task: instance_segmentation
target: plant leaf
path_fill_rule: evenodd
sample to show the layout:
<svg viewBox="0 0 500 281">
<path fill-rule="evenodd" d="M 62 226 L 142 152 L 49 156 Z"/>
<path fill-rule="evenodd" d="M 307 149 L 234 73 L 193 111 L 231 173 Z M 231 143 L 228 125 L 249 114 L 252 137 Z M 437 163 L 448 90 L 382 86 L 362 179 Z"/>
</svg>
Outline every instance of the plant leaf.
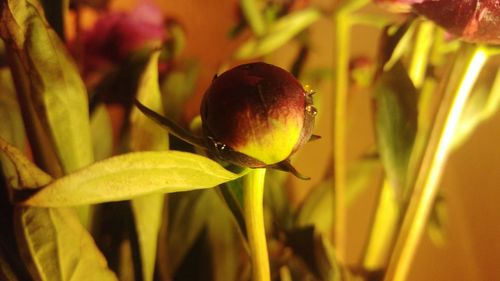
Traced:
<svg viewBox="0 0 500 281">
<path fill-rule="evenodd" d="M 136 107 L 133 107 L 131 114 L 131 141 L 130 145 L 132 151 L 153 150 L 164 150 L 168 149 L 168 135 L 166 131 L 144 114 Z M 158 59 L 161 51 L 154 51 L 151 55 L 143 71 L 139 80 L 136 97 L 141 103 L 157 113 L 163 115 L 163 108 L 160 90 L 158 82 Z"/>
<path fill-rule="evenodd" d="M 13 57 L 11 67 L 13 74 L 19 81 L 16 86 L 19 93 L 22 109 L 30 112 L 24 121 L 29 126 L 38 126 L 38 128 L 27 128 L 37 132 L 30 135 L 30 141 L 36 153 L 46 156 L 42 150 L 54 150 L 64 173 L 71 172 L 93 162 L 93 156 L 91 142 L 86 89 L 70 56 L 54 31 L 48 27 L 42 15 L 32 2 L 24 0 L 16 1 L 4 0 L 1 18 L 0 35 L 7 44 L 8 55 Z M 57 169 L 53 167 L 49 170 L 56 174 Z"/>
<path fill-rule="evenodd" d="M 296 225 L 300 227 L 304 227 L 308 225 L 315 225 L 315 230 L 327 236 L 333 224 L 334 224 L 332 216 L 333 210 L 331 193 L 333 182 L 331 178 L 323 181 L 311 191 L 298 210 L 296 216 Z M 361 193 L 368 188 L 375 178 L 374 175 L 381 170 L 379 159 L 372 157 L 363 158 L 348 169 L 347 178 L 347 183 L 346 206 L 352 204 Z"/>
<path fill-rule="evenodd" d="M 7 142 L 20 149 L 24 149 L 25 139 L 24 127 L 18 103 L 15 96 L 15 92 L 13 83 L 11 73 L 8 69 L 4 68 L 0 70 L 0 121 L 0 138 L 3 138 Z M 0 161 L 5 176 L 10 180 L 17 178 L 15 167 L 5 154 L 0 153 Z M 19 187 L 19 184 L 15 182 L 11 182 L 10 185 L 15 188 Z"/>
<path fill-rule="evenodd" d="M 17 100 L 10 70 L 3 68 L 0 71 L 0 121 L 0 136 L 17 148 L 23 148 L 25 143 L 25 136 L 24 127 L 20 110 Z"/>
<path fill-rule="evenodd" d="M 153 277 L 156 257 L 157 243 L 162 217 L 164 198 L 164 194 L 151 194 L 131 199 L 131 205 L 139 246 L 142 268 L 143 281 L 152 281 Z M 131 142 L 131 149 L 134 151 L 149 150 L 168 150 L 168 134 L 158 125 L 134 107 L 131 113 L 131 134 L 130 138 Z M 149 108 L 161 114 L 163 113 L 163 109 L 160 90 L 158 83 L 158 59 L 161 51 L 155 51 L 151 55 L 147 64 L 139 80 L 136 97 Z"/>
<path fill-rule="evenodd" d="M 105 159 L 111 156 L 113 151 L 113 140 L 111 120 L 108 111 L 104 105 L 100 104 L 93 111 L 90 118 L 90 123 L 94 156 L 94 158 L 97 161 Z"/>
<path fill-rule="evenodd" d="M 209 191 L 210 195 L 209 199 L 213 204 L 207 224 L 207 233 L 211 247 L 212 259 L 214 262 L 212 265 L 214 278 L 213 276 L 213 281 L 237 280 L 241 273 L 239 269 L 241 252 L 241 242 L 242 240 L 237 232 L 236 226 L 229 210 L 220 206 L 222 203 L 215 192 Z"/>
<path fill-rule="evenodd" d="M 374 91 L 375 101 L 375 116 L 376 136 L 378 148 L 386 174 L 392 186 L 398 190 L 397 195 L 401 195 L 406 183 L 409 161 L 416 135 L 417 129 L 417 97 L 416 90 L 402 64 L 397 62 L 388 72 L 384 72 L 376 83 Z"/>
<path fill-rule="evenodd" d="M 379 56 L 380 58 L 379 66 L 380 70 L 387 71 L 393 68 L 396 63 L 398 63 L 404 54 L 409 48 L 412 41 L 413 35 L 415 31 L 417 21 L 413 17 L 408 20 L 400 25 L 393 25 L 386 28 L 381 41 L 382 45 L 380 49 L 381 52 Z"/>
<path fill-rule="evenodd" d="M 163 152 L 142 152 L 130 153 L 106 159 L 62 178 L 56 180 L 25 201 L 24 204 L 32 206 L 55 207 L 70 206 L 124 200 L 152 193 L 167 193 L 185 191 L 212 187 L 224 182 L 229 181 L 241 176 L 228 171 L 214 161 L 202 156 L 190 153 L 175 151 L 167 151 Z"/>
<path fill-rule="evenodd" d="M 183 110 L 188 100 L 192 95 L 197 81 L 199 70 L 199 65 L 193 61 L 189 61 L 179 69 L 175 69 L 168 73 L 161 85 L 161 89 L 165 103 L 166 110 L 165 115 L 173 120 L 180 121 L 182 117 Z"/>
<path fill-rule="evenodd" d="M 75 213 L 70 209 L 59 208 L 57 209 L 45 208 L 17 207 L 14 213 L 18 244 L 20 248 L 22 257 L 35 280 L 55 280 L 59 281 L 68 280 L 117 280 L 115 276 L 107 267 L 106 261 L 98 249 L 89 233 L 82 227 Z"/>
<path fill-rule="evenodd" d="M 162 221 L 162 214 L 164 203 L 164 194 L 151 194 L 138 197 L 131 200 L 131 204 L 138 240 L 142 267 L 143 280 L 148 281 L 153 280 L 159 231 Z"/>
<path fill-rule="evenodd" d="M 13 167 L 12 174 L 6 174 L 9 186 L 15 189 L 34 189 L 42 187 L 52 181 L 52 178 L 34 164 L 16 148 L 7 143 L 5 140 L 0 137 L 0 150 L 6 158 L 3 159 L 8 159 Z"/>
<path fill-rule="evenodd" d="M 279 19 L 271 25 L 266 33 L 261 37 L 251 39 L 245 43 L 239 48 L 236 50 L 235 57 L 237 59 L 250 59 L 262 56 L 270 53 L 282 46 L 299 33 L 321 17 L 321 13 L 316 9 L 310 8 L 292 13 Z"/>
<path fill-rule="evenodd" d="M 213 205 L 210 199 L 212 198 L 207 190 L 171 194 L 168 198 L 169 211 L 168 242 L 165 249 L 169 255 L 168 258 L 168 265 L 160 265 L 167 266 L 171 273 L 176 272 L 204 228 L 205 227 Z"/>
<path fill-rule="evenodd" d="M 257 4 L 258 2 L 254 0 L 240 0 L 241 9 L 244 15 L 246 20 L 252 29 L 253 32 L 258 36 L 263 35 L 266 30 L 266 23 L 263 17 L 261 10 Z"/>
<path fill-rule="evenodd" d="M 264 195 L 264 203 L 266 208 L 270 211 L 272 224 L 279 225 L 283 229 L 287 229 L 291 227 L 293 222 L 291 207 L 286 193 L 285 186 L 285 182 L 289 175 L 288 173 L 276 170 L 269 169 L 266 173 Z"/>
<path fill-rule="evenodd" d="M 434 205 L 431 212 L 427 226 L 427 232 L 431 241 L 438 247 L 443 247 L 446 243 L 446 235 L 447 237 L 446 229 L 446 225 L 448 222 L 448 214 L 446 198 L 442 194 L 438 194 L 438 196 L 434 202 Z"/>
</svg>

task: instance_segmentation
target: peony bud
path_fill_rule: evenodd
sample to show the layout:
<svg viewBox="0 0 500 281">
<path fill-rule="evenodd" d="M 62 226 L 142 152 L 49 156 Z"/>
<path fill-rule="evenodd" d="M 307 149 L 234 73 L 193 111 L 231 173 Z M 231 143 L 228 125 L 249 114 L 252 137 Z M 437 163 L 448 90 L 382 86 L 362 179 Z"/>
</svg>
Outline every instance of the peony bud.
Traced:
<svg viewBox="0 0 500 281">
<path fill-rule="evenodd" d="M 289 166 L 289 157 L 310 139 L 314 122 L 316 110 L 312 104 L 311 92 L 306 91 L 299 82 L 288 72 L 278 67 L 264 63 L 251 63 L 238 66 L 215 78 L 205 93 L 201 108 L 201 116 L 205 142 L 210 152 L 222 160 L 242 166 L 255 168 L 260 167 L 273 167 L 291 171 L 293 167 Z"/>
<path fill-rule="evenodd" d="M 500 44 L 500 5 L 499 0 L 426 0 L 421 3 L 413 5 L 415 11 L 427 17 L 443 27 L 448 31 L 462 38 L 466 41 Z"/>
</svg>

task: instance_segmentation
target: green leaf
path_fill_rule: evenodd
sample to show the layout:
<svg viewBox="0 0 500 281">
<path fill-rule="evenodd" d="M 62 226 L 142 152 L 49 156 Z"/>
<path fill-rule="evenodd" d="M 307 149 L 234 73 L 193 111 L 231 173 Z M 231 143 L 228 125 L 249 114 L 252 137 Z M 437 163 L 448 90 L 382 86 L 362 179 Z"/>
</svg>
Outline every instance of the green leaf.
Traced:
<svg viewBox="0 0 500 281">
<path fill-rule="evenodd" d="M 250 59 L 259 57 L 270 53 L 287 43 L 291 39 L 303 30 L 316 21 L 321 17 L 321 13 L 316 9 L 310 8 L 292 13 L 279 19 L 271 25 L 266 33 L 261 37 L 251 39 L 245 43 L 236 51 L 235 56 L 236 59 Z"/>
<path fill-rule="evenodd" d="M 434 202 L 434 206 L 433 207 L 430 215 L 427 227 L 427 233 L 430 239 L 436 246 L 440 247 L 444 247 L 446 240 L 447 233 L 446 232 L 446 225 L 448 221 L 448 217 L 447 204 L 446 200 L 442 194 L 438 194 L 438 196 Z"/>
<path fill-rule="evenodd" d="M 0 70 L 0 121 L 0 137 L 14 146 L 22 150 L 24 148 L 25 140 L 24 126 L 18 103 L 15 96 L 15 91 L 10 71 L 4 68 Z M 4 174 L 7 178 L 12 179 L 16 177 L 15 167 L 7 157 L 7 156 L 0 152 L 0 161 Z M 17 183 L 10 185 L 14 187 L 18 187 Z"/>
<path fill-rule="evenodd" d="M 23 260 L 27 265 L 28 269 L 35 280 L 55 280 L 59 281 L 68 280 L 117 280 L 115 276 L 107 267 L 106 261 L 98 249 L 89 233 L 83 228 L 73 210 L 61 208 L 56 209 L 44 208 L 20 207 L 15 209 L 15 228 L 17 233 L 18 243 Z"/>
<path fill-rule="evenodd" d="M 130 153 L 106 159 L 62 178 L 56 180 L 25 201 L 24 204 L 32 206 L 54 207 L 69 206 L 124 200 L 153 193 L 168 193 L 214 187 L 218 184 L 232 180 L 240 176 L 226 170 L 214 161 L 202 156 L 190 153 L 174 151 L 166 151 L 164 152 L 142 152 Z"/>
<path fill-rule="evenodd" d="M 8 159 L 13 168 L 10 174 L 6 174 L 8 184 L 11 188 L 18 189 L 34 189 L 42 187 L 52 181 L 52 178 L 29 160 L 23 153 L 0 137 L 0 150 L 6 158 L 2 158 L 2 164 L 4 164 L 4 159 Z"/>
<path fill-rule="evenodd" d="M 161 89 L 165 102 L 166 112 L 166 116 L 177 121 L 181 120 L 184 108 L 188 99 L 192 96 L 197 81 L 199 70 L 199 66 L 194 62 L 189 62 L 180 69 L 176 69 L 168 73 L 161 85 Z"/>
<path fill-rule="evenodd" d="M 246 225 L 244 220 L 243 209 L 243 204 L 241 200 L 239 200 L 243 198 L 237 196 L 236 192 L 242 191 L 243 183 L 242 178 L 237 178 L 239 179 L 234 180 L 223 185 L 218 187 L 217 190 L 222 198 L 226 204 L 238 226 L 241 235 L 246 239 L 247 235 Z"/>
<path fill-rule="evenodd" d="M 151 150 L 164 150 L 168 149 L 168 133 L 153 121 L 141 112 L 138 108 L 134 107 L 132 110 L 130 118 L 131 120 L 130 146 L 132 151 Z M 143 71 L 139 79 L 136 97 L 139 101 L 150 109 L 158 113 L 163 115 L 163 106 L 158 81 L 158 60 L 160 53 L 159 51 L 155 51 L 151 55 L 146 66 Z"/>
<path fill-rule="evenodd" d="M 57 160 L 64 173 L 71 172 L 93 162 L 86 90 L 77 69 L 63 44 L 53 30 L 49 28 L 42 15 L 32 2 L 24 0 L 16 1 L 4 0 L 1 18 L 0 35 L 7 44 L 8 55 L 12 57 L 11 66 L 14 75 L 18 80 L 16 85 L 20 101 L 21 108 L 27 112 L 25 121 L 34 153 L 40 162 L 48 162 L 50 172 L 54 174 L 59 173 L 55 161 L 41 158 L 53 158 L 49 151 L 54 151 L 57 156 Z"/>
<path fill-rule="evenodd" d="M 176 272 L 177 270 L 199 236 L 206 224 L 211 211 L 214 207 L 211 201 L 213 198 L 208 190 L 197 191 L 181 193 L 176 193 L 169 195 L 168 200 L 169 209 L 168 240 L 167 247 L 159 251 L 167 251 L 167 255 L 168 265 L 163 264 L 160 266 L 166 266 L 172 272 Z"/>
<path fill-rule="evenodd" d="M 143 280 L 148 281 L 153 280 L 156 256 L 157 242 L 159 231 L 161 226 L 164 198 L 163 194 L 151 194 L 131 199 L 131 204 L 139 246 L 141 259 Z M 131 113 L 130 132 L 131 149 L 134 151 L 149 150 L 168 150 L 168 134 L 160 126 L 143 114 L 137 108 L 133 108 Z M 161 95 L 158 83 L 158 59 L 161 51 L 155 51 L 151 55 L 147 64 L 139 80 L 136 98 L 151 109 L 161 114 L 163 110 Z"/>
<path fill-rule="evenodd" d="M 408 51 L 412 42 L 413 35 L 415 32 L 416 21 L 412 18 L 411 18 L 402 24 L 398 25 L 394 25 L 387 27 L 384 34 L 383 34 L 381 51 L 380 56 L 380 67 L 383 71 L 387 71 L 393 68 L 396 63 L 400 61 L 405 52 Z"/>
<path fill-rule="evenodd" d="M 266 30 L 266 24 L 265 22 L 257 0 L 240 0 L 240 5 L 246 20 L 247 20 L 253 31 L 257 36 L 263 35 Z"/>
<path fill-rule="evenodd" d="M 288 229 L 292 224 L 292 214 L 291 209 L 285 188 L 285 182 L 289 175 L 290 174 L 282 171 L 268 169 L 266 173 L 264 195 L 264 203 L 266 208 L 270 211 L 271 215 L 268 219 L 271 220 L 271 224 L 277 224 L 284 229 Z"/>
<path fill-rule="evenodd" d="M 93 111 L 90 118 L 90 123 L 92 139 L 92 143 L 94 155 L 94 159 L 98 160 L 102 160 L 111 156 L 113 152 L 113 143 L 112 126 L 110 117 L 108 111 L 104 105 L 98 105 Z"/>
<path fill-rule="evenodd" d="M 222 203 L 215 192 L 210 191 L 209 199 L 213 204 L 207 224 L 207 234 L 211 246 L 212 260 L 215 261 L 212 266 L 213 270 L 213 281 L 237 280 L 241 274 L 240 270 L 241 242 L 242 240 L 237 231 L 235 223 L 228 209 L 221 206 Z"/>
<path fill-rule="evenodd" d="M 401 195 L 406 183 L 409 161 L 416 135 L 417 127 L 417 96 L 416 91 L 402 64 L 397 62 L 388 72 L 384 72 L 376 83 L 374 91 L 375 101 L 375 116 L 376 136 L 378 148 L 386 174 L 392 186 L 397 190 L 396 194 Z"/>
<path fill-rule="evenodd" d="M 13 82 L 10 70 L 3 68 L 0 71 L 0 121 L 0 136 L 17 148 L 23 148 L 25 143 L 25 136 L 24 127 L 20 110 L 17 100 Z"/>
<path fill-rule="evenodd" d="M 155 266 L 158 235 L 162 221 L 162 214 L 164 203 L 164 198 L 163 194 L 151 194 L 135 198 L 131 201 L 131 205 L 136 229 L 141 259 L 143 280 L 148 281 L 153 280 L 154 270 Z"/>
<path fill-rule="evenodd" d="M 296 225 L 302 227 L 309 225 L 315 225 L 315 230 L 327 236 L 333 224 L 334 224 L 332 216 L 333 212 L 331 186 L 334 184 L 331 178 L 323 181 L 312 190 L 297 211 L 296 220 Z M 374 181 L 376 173 L 380 173 L 381 167 L 378 159 L 371 157 L 365 157 L 349 168 L 347 173 L 346 206 L 352 204 L 360 194 L 368 188 Z"/>
</svg>

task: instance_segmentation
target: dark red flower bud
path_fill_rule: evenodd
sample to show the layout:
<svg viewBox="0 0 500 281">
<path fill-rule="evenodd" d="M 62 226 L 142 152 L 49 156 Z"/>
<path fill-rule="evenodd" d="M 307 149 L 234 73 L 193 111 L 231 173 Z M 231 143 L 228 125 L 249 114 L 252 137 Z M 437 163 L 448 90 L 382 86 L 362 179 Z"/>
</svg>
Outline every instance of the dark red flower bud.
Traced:
<svg viewBox="0 0 500 281">
<path fill-rule="evenodd" d="M 417 12 L 431 19 L 451 33 L 460 37 L 466 41 L 487 43 L 500 44 L 500 2 L 497 0 L 426 0 L 421 3 L 414 4 L 413 9 Z"/>
<path fill-rule="evenodd" d="M 201 108 L 201 115 L 206 145 L 212 154 L 228 162 L 242 166 L 255 168 L 268 166 L 273 167 L 283 168 L 282 164 L 287 162 L 291 155 L 311 138 L 316 110 L 312 104 L 311 92 L 305 90 L 299 82 L 288 72 L 278 67 L 264 63 L 251 63 L 236 67 L 215 78 L 205 93 Z"/>
</svg>

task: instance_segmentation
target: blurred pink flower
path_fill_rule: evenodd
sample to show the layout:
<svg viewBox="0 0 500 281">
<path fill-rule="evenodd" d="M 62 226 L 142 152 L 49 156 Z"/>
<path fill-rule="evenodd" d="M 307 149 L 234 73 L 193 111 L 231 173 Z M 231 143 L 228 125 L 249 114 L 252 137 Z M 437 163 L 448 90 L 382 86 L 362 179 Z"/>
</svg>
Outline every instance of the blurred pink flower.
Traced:
<svg viewBox="0 0 500 281">
<path fill-rule="evenodd" d="M 392 10 L 407 12 L 412 10 L 417 13 L 426 17 L 442 27 L 448 32 L 460 38 L 465 41 L 495 44 L 500 44 L 500 0 L 374 0 L 375 2 L 388 7 Z"/>
<path fill-rule="evenodd" d="M 110 11 L 102 14 L 91 29 L 86 31 L 82 35 L 82 41 L 85 73 L 87 73 L 107 65 L 121 62 L 133 53 L 141 49 L 159 46 L 165 38 L 164 16 L 158 8 L 148 2 L 143 2 L 130 11 Z"/>
</svg>

